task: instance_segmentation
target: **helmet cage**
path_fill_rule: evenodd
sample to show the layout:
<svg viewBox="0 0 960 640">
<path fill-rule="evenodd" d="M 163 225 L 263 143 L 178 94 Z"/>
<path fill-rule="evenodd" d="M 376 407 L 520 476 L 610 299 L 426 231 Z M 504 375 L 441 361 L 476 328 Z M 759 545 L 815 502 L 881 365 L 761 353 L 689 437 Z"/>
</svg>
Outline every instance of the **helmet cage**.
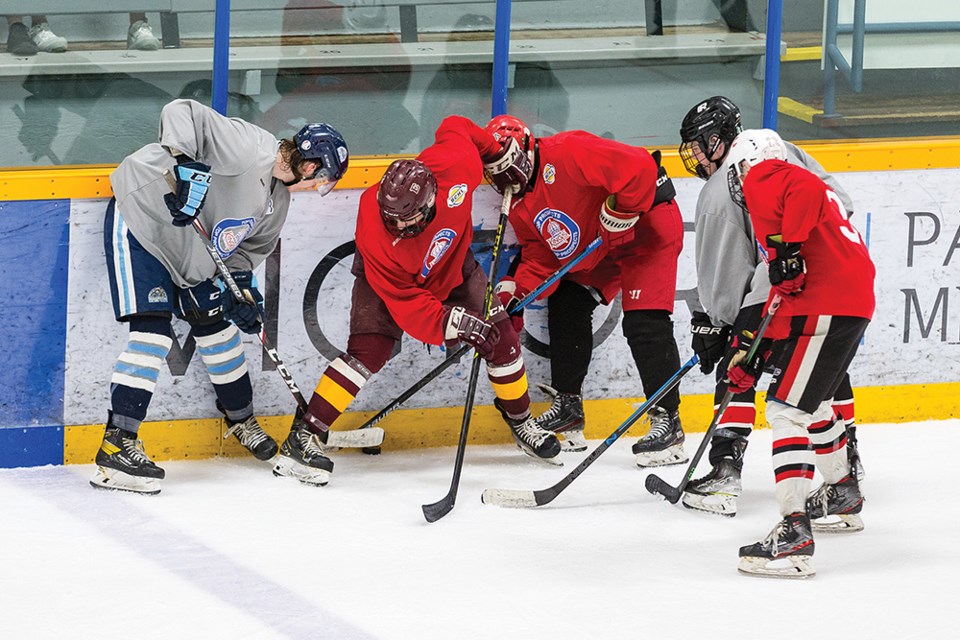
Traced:
<svg viewBox="0 0 960 640">
<path fill-rule="evenodd" d="M 705 180 L 712 174 L 696 156 L 697 149 L 702 153 L 702 160 L 714 164 L 714 171 L 719 167 L 728 152 L 733 141 L 742 130 L 740 111 L 734 103 L 722 96 L 715 96 L 700 103 L 688 112 L 681 125 L 680 132 L 682 142 L 679 153 L 687 171 Z M 725 145 L 722 156 L 716 157 L 721 144 Z"/>
</svg>

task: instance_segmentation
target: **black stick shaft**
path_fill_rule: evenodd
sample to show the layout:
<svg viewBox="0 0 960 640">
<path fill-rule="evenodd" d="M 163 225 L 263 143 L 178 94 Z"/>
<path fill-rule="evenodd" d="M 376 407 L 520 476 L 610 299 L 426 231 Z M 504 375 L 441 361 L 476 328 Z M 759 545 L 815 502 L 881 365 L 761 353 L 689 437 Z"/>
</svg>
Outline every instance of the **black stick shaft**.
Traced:
<svg viewBox="0 0 960 640">
<path fill-rule="evenodd" d="M 438 502 L 422 506 L 423 514 L 428 522 L 434 522 L 449 513 L 454 507 L 464 460 L 469 428 L 481 362 L 479 355 L 475 353 L 468 384 L 461 428 L 450 489 L 445 497 Z M 484 299 L 483 312 L 484 318 L 488 317 L 492 304 L 494 287 L 498 271 L 500 254 L 512 198 L 512 191 L 508 189 L 504 192 L 500 210 L 497 232 L 492 250 L 490 271 Z"/>
<path fill-rule="evenodd" d="M 676 504 L 696 470 L 697 465 L 708 447 L 713 434 L 732 399 L 734 392 L 728 388 L 694 456 L 690 461 L 684 476 L 679 485 L 675 487 L 665 482 L 655 474 L 650 474 L 645 481 L 645 486 L 650 493 L 655 494 L 659 493 L 671 503 Z M 775 295 L 771 301 L 766 314 L 754 338 L 754 342 L 745 357 L 745 361 L 751 361 L 760 347 L 761 341 L 781 303 L 780 295 Z"/>
</svg>

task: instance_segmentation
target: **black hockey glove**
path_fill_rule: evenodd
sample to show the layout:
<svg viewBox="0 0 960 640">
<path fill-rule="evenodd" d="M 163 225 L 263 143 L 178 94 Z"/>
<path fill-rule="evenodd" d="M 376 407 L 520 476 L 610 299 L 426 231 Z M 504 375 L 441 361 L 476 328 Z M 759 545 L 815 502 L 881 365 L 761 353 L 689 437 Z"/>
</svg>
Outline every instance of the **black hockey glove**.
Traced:
<svg viewBox="0 0 960 640">
<path fill-rule="evenodd" d="M 201 325 L 208 325 L 219 321 L 221 317 L 221 311 L 222 304 L 221 300 L 222 292 L 217 283 L 212 280 L 206 280 L 193 287 L 179 291 L 178 299 L 180 311 L 180 316 Z"/>
<path fill-rule="evenodd" d="M 210 166 L 196 161 L 187 161 L 174 166 L 173 172 L 176 182 L 175 192 L 165 194 L 164 199 L 173 218 L 172 223 L 176 226 L 181 227 L 189 225 L 202 209 L 211 180 Z"/>
<path fill-rule="evenodd" d="M 794 296 L 802 292 L 804 286 L 806 268 L 804 259 L 800 253 L 801 243 L 784 243 L 781 235 L 772 235 L 767 237 L 768 255 L 768 272 L 771 285 L 782 296 Z"/>
<path fill-rule="evenodd" d="M 716 365 L 723 357 L 730 332 L 730 326 L 714 326 L 711 322 L 709 316 L 703 312 L 697 311 L 693 313 L 691 321 L 692 349 L 698 357 L 701 371 L 705 374 L 711 373 Z"/>
<path fill-rule="evenodd" d="M 231 274 L 244 297 L 244 301 L 238 300 L 234 294 L 219 280 L 218 283 L 222 290 L 221 298 L 224 317 L 235 324 L 242 331 L 250 334 L 259 333 L 262 327 L 261 320 L 263 313 L 263 298 L 258 289 L 256 279 L 251 271 L 242 271 Z"/>
<path fill-rule="evenodd" d="M 486 360 L 492 357 L 495 347 L 499 341 L 500 334 L 496 326 L 471 313 L 463 307 L 456 306 L 454 307 L 446 307 L 443 322 L 444 337 L 450 347 L 455 342 L 464 342 L 474 347 L 480 356 Z"/>
</svg>

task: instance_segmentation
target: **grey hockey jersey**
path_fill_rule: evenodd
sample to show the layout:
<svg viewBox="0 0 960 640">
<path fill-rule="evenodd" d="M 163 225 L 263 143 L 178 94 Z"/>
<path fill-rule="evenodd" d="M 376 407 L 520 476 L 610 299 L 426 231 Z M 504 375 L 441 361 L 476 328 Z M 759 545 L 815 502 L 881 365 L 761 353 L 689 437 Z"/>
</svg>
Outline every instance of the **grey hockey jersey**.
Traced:
<svg viewBox="0 0 960 640">
<path fill-rule="evenodd" d="M 290 197 L 288 189 L 272 176 L 280 141 L 265 130 L 239 119 L 224 117 L 212 109 L 192 100 L 173 100 L 162 109 L 158 143 L 149 144 L 124 159 L 110 177 L 116 200 L 116 209 L 139 242 L 166 267 L 176 284 L 183 288 L 195 285 L 216 275 L 216 268 L 197 233 L 190 227 L 175 227 L 163 198 L 170 188 L 163 174 L 175 165 L 171 150 L 211 166 L 211 184 L 199 218 L 230 271 L 253 270 L 273 251 L 288 212 Z"/>
</svg>

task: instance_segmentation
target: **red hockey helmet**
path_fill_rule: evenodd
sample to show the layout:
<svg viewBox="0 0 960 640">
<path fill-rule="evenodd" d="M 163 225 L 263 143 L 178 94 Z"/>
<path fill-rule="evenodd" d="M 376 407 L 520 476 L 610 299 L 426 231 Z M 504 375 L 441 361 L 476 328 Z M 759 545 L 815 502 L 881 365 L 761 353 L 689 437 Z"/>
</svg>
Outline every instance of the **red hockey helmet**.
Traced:
<svg viewBox="0 0 960 640">
<path fill-rule="evenodd" d="M 532 132 L 523 121 L 513 116 L 505 114 L 493 118 L 485 125 L 485 130 L 493 135 L 495 139 L 503 145 L 510 138 L 516 140 L 520 149 L 528 157 L 529 165 L 523 164 L 523 170 L 526 175 L 527 187 L 523 188 L 517 195 L 518 197 L 531 188 L 529 184 L 533 176 L 536 160 L 535 156 L 536 140 Z"/>
<path fill-rule="evenodd" d="M 377 196 L 381 217 L 388 232 L 399 238 L 408 238 L 416 236 L 424 230 L 434 218 L 436 211 L 437 182 L 433 174 L 423 163 L 416 160 L 403 159 L 394 161 L 385 172 L 378 189 Z"/>
</svg>

